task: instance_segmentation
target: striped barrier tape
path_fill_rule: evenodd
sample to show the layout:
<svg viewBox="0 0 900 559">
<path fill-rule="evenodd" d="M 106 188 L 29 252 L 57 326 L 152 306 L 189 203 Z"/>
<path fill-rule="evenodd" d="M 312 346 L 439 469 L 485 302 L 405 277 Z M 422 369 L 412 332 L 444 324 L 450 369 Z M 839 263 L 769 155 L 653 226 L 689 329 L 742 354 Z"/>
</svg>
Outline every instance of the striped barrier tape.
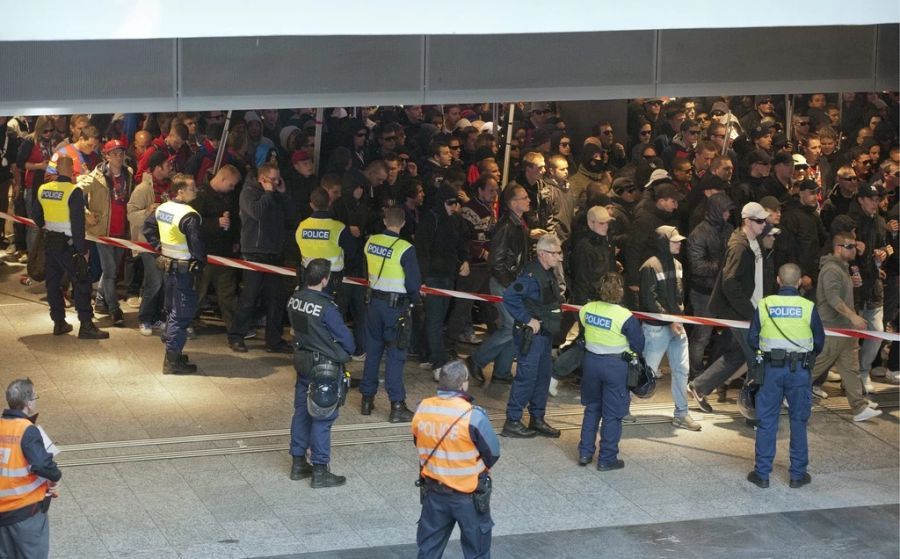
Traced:
<svg viewBox="0 0 900 559">
<path fill-rule="evenodd" d="M 633 311 L 634 316 L 642 320 L 650 319 L 666 322 L 732 328 L 749 328 L 749 322 L 687 315 L 674 315 Z M 213 255 L 207 255 L 208 263 L 237 269 L 293 276 L 297 271 L 293 268 Z M 838 328 L 826 328 L 826 334 L 831 336 L 890 341 L 900 341 L 900 333 L 893 333 L 874 331 Z M 419 291 L 425 295 L 433 295 L 496 303 L 502 302 L 502 297 L 494 295 L 463 292 L 454 290 L 433 288 L 423 285 Z M 147 243 L 103 236 L 85 235 L 88 240 L 128 249 L 138 252 L 158 253 L 153 247 Z M 30 227 L 35 227 L 33 220 L 0 212 L 0 218 L 12 220 Z M 368 282 L 363 278 L 345 276 L 342 282 L 355 285 L 367 286 Z M 566 311 L 578 312 L 582 306 L 563 303 L 562 309 Z"/>
</svg>

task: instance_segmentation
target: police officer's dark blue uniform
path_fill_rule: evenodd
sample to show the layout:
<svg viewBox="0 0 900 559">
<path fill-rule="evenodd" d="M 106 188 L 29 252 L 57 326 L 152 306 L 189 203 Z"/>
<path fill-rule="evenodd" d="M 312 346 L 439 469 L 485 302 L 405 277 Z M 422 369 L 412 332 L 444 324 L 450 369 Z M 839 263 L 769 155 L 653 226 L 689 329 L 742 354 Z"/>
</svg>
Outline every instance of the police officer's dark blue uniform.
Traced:
<svg viewBox="0 0 900 559">
<path fill-rule="evenodd" d="M 748 480 L 760 487 L 767 487 L 776 451 L 776 442 L 781 405 L 786 397 L 790 422 L 790 487 L 801 487 L 812 479 L 806 471 L 808 463 L 807 422 L 810 416 L 812 403 L 810 369 L 814 363 L 814 356 L 822 351 L 825 340 L 824 327 L 813 304 L 800 296 L 798 289 L 800 276 L 799 268 L 788 263 L 780 268 L 778 281 L 781 286 L 778 295 L 767 297 L 760 301 L 759 311 L 753 316 L 748 334 L 750 348 L 763 351 L 764 379 L 756 395 L 756 413 L 758 421 L 755 451 L 755 468 L 748 476 Z M 783 281 L 782 277 L 789 266 L 795 267 L 796 282 Z"/>
<path fill-rule="evenodd" d="M 371 236 L 365 248 L 369 289 L 369 303 L 366 315 L 366 356 L 360 388 L 362 399 L 361 414 L 371 415 L 378 386 L 378 370 L 386 348 L 387 358 L 385 366 L 385 388 L 391 402 L 390 422 L 408 422 L 414 416 L 405 403 L 406 394 L 403 379 L 403 368 L 407 354 L 406 341 L 398 333 L 398 321 L 403 315 L 406 319 L 408 336 L 410 327 L 408 314 L 411 307 L 420 302 L 421 275 L 413 245 L 399 237 L 399 232 L 405 222 L 403 210 L 399 208 L 386 208 L 384 221 L 387 228 L 382 234 Z"/>
<path fill-rule="evenodd" d="M 504 293 L 503 305 L 516 322 L 514 337 L 518 363 L 516 376 L 511 387 L 506 412 L 506 420 L 501 434 L 510 437 L 532 437 L 538 434 L 550 437 L 560 437 L 560 431 L 547 424 L 544 418 L 552 370 L 551 351 L 553 338 L 559 331 L 561 320 L 559 285 L 551 269 L 563 258 L 559 242 L 554 236 L 547 236 L 539 241 L 537 248 L 537 259 L 526 265 L 522 272 Z M 530 334 L 524 330 L 530 328 L 533 333 L 531 344 L 526 354 L 522 352 L 523 337 Z M 521 421 L 526 404 L 529 410 L 530 420 L 529 426 L 525 427 Z"/>
<path fill-rule="evenodd" d="M 329 262 L 324 259 L 314 259 L 307 263 L 306 288 L 296 290 L 288 302 L 287 308 L 294 334 L 295 353 L 294 364 L 298 376 L 295 387 L 294 412 L 291 425 L 290 453 L 293 458 L 291 479 L 297 480 L 312 476 L 312 488 L 342 485 L 346 478 L 329 473 L 327 466 L 330 462 L 331 438 L 331 428 L 338 415 L 338 405 L 325 417 L 312 416 L 308 408 L 308 392 L 312 378 L 311 373 L 314 366 L 324 360 L 338 364 L 343 372 L 343 364 L 350 360 L 350 356 L 355 350 L 353 335 L 344 322 L 332 295 L 326 292 L 330 269 Z M 308 462 L 306 456 L 307 450 L 311 451 Z"/>
<path fill-rule="evenodd" d="M 585 336 L 585 349 L 581 390 L 581 403 L 585 406 L 579 446 L 579 465 L 586 466 L 593 458 L 598 427 L 600 426 L 600 451 L 597 462 L 600 471 L 622 468 L 625 462 L 618 459 L 619 443 L 622 431 L 622 420 L 629 412 L 630 397 L 627 386 L 628 363 L 622 359 L 623 352 L 630 351 L 639 354 L 643 352 L 645 341 L 640 322 L 626 309 L 613 302 L 593 301 L 583 305 L 579 316 Z M 609 274 L 603 280 L 601 292 L 617 302 L 621 300 L 623 293 L 622 281 L 617 274 Z M 611 284 L 618 287 L 610 290 Z"/>
<path fill-rule="evenodd" d="M 166 350 L 163 372 L 167 374 L 189 374 L 197 371 L 196 365 L 190 363 L 182 351 L 187 340 L 187 329 L 197 312 L 198 306 L 195 279 L 199 277 L 206 262 L 206 248 L 201 236 L 201 216 L 188 204 L 197 197 L 197 188 L 191 176 L 180 174 L 173 177 L 169 200 L 148 215 L 143 227 L 143 232 L 149 244 L 162 251 L 161 261 L 167 266 L 164 272 L 164 284 L 165 294 L 164 307 L 168 313 L 164 338 Z"/>
</svg>

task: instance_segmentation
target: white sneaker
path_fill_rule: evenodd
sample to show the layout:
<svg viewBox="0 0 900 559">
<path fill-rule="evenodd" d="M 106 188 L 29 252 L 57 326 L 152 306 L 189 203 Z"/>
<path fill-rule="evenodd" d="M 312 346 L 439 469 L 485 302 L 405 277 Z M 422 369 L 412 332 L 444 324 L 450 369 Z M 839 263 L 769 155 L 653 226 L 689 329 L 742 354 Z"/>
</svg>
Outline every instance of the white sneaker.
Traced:
<svg viewBox="0 0 900 559">
<path fill-rule="evenodd" d="M 871 381 L 867 376 L 863 381 L 862 383 L 865 393 L 870 393 L 874 392 L 874 386 Z"/>
<path fill-rule="evenodd" d="M 828 399 L 829 397 L 828 393 L 823 390 L 820 386 L 813 386 L 811 390 L 813 395 L 821 399 Z"/>
<path fill-rule="evenodd" d="M 555 398 L 558 394 L 558 387 L 559 381 L 555 378 L 551 378 L 550 384 L 549 387 L 549 394 Z"/>
<path fill-rule="evenodd" d="M 829 382 L 839 382 L 842 380 L 840 374 L 834 371 L 829 371 L 826 380 Z"/>
<path fill-rule="evenodd" d="M 197 339 L 197 336 L 194 327 L 189 327 L 186 329 L 187 333 L 187 337 L 192 340 Z"/>
<path fill-rule="evenodd" d="M 855 422 L 860 422 L 868 420 L 878 416 L 882 414 L 881 410 L 874 409 L 867 407 L 862 411 L 852 417 Z"/>
<path fill-rule="evenodd" d="M 151 336 L 153 333 L 153 329 L 151 324 L 147 323 L 141 323 L 139 327 L 139 331 L 142 336 Z"/>
<path fill-rule="evenodd" d="M 871 400 L 869 400 L 867 404 L 868 408 L 873 409 L 877 409 L 879 408 L 879 404 L 878 403 Z"/>
<path fill-rule="evenodd" d="M 139 309 L 141 302 L 141 298 L 137 296 L 131 296 L 126 301 L 126 305 L 130 308 L 135 309 Z"/>
<path fill-rule="evenodd" d="M 869 373 L 871 377 L 882 378 L 886 376 L 887 372 L 886 368 L 879 366 L 880 367 L 875 367 L 871 369 Z"/>
<path fill-rule="evenodd" d="M 432 371 L 434 382 L 439 382 L 439 379 L 441 368 L 436 368 L 432 370 Z"/>
<path fill-rule="evenodd" d="M 249 330 L 244 336 L 244 340 L 256 338 L 257 334 L 256 330 Z"/>
</svg>

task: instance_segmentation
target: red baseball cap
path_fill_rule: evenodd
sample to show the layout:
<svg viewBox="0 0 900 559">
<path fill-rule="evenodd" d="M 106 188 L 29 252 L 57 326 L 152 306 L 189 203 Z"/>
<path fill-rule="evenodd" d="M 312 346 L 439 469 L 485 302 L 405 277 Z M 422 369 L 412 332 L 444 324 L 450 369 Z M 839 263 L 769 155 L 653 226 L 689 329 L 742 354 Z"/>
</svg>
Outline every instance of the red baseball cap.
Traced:
<svg viewBox="0 0 900 559">
<path fill-rule="evenodd" d="M 104 154 L 108 153 L 114 150 L 119 149 L 126 150 L 126 144 L 118 139 L 110 140 L 104 144 L 102 150 Z"/>
<path fill-rule="evenodd" d="M 310 155 L 307 151 L 303 150 L 298 150 L 293 152 L 291 159 L 292 165 L 300 161 L 306 161 L 311 159 Z"/>
</svg>

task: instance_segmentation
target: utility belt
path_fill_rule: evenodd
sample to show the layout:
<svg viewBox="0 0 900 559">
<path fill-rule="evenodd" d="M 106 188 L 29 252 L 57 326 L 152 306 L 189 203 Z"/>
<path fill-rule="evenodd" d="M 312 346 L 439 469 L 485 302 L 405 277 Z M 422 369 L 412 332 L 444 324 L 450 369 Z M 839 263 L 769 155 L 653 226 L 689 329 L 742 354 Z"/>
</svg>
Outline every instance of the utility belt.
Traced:
<svg viewBox="0 0 900 559">
<path fill-rule="evenodd" d="M 774 349 L 763 353 L 764 361 L 774 367 L 783 367 L 788 366 L 791 372 L 795 371 L 798 365 L 802 368 L 809 370 L 812 354 L 808 352 L 791 352 L 781 349 Z"/>
<path fill-rule="evenodd" d="M 67 248 L 73 247 L 73 242 L 71 236 L 65 234 L 60 232 L 52 231 L 44 231 L 44 245 L 45 251 L 61 251 Z"/>
<path fill-rule="evenodd" d="M 490 512 L 490 500 L 492 492 L 492 478 L 488 475 L 483 475 L 478 478 L 478 482 L 475 491 L 471 493 L 464 493 L 450 487 L 438 481 L 428 477 L 421 477 L 416 481 L 416 485 L 420 490 L 420 503 L 423 502 L 426 492 L 433 492 L 437 494 L 448 495 L 471 495 L 475 507 L 478 513 L 484 514 Z"/>
<path fill-rule="evenodd" d="M 167 273 L 189 273 L 191 270 L 191 265 L 194 260 L 178 260 L 160 255 L 157 259 L 156 264 L 159 269 Z"/>
<path fill-rule="evenodd" d="M 390 307 L 404 307 L 410 305 L 410 299 L 408 295 L 403 293 L 386 292 L 372 289 L 368 289 L 366 295 L 366 303 L 368 304 L 372 299 L 376 299 L 386 301 Z"/>
</svg>

